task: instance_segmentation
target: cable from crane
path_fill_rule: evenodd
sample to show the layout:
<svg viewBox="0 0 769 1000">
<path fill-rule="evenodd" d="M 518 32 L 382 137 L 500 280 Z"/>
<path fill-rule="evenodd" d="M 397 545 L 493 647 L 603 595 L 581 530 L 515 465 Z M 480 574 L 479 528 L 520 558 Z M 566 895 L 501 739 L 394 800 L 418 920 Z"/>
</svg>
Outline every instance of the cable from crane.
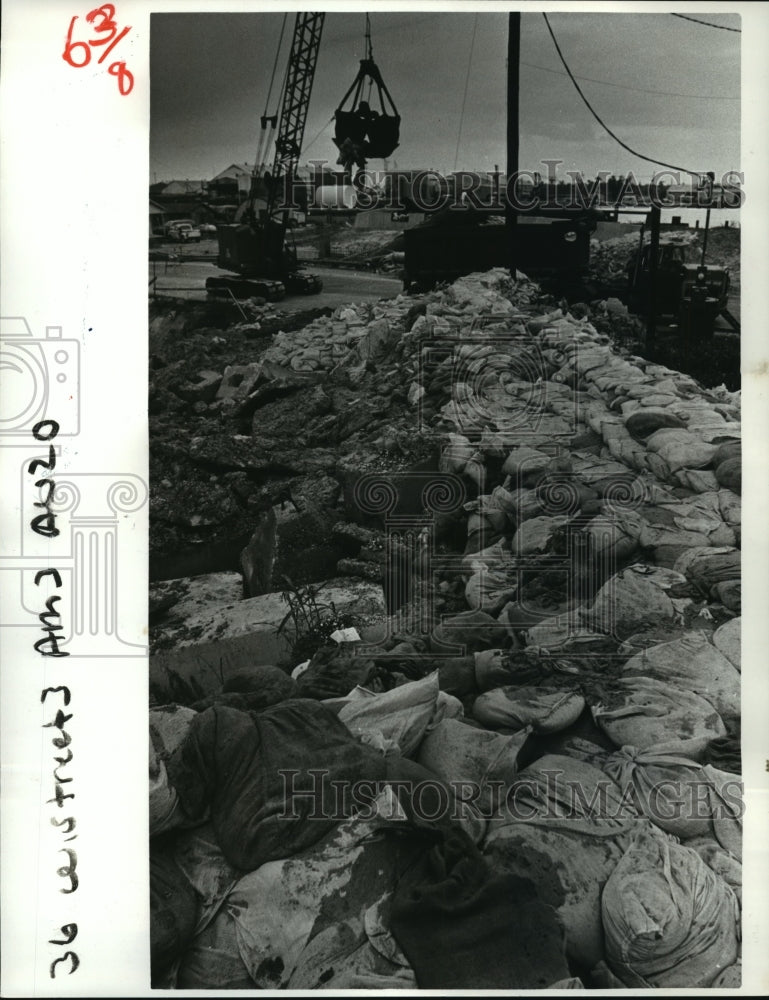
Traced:
<svg viewBox="0 0 769 1000">
<path fill-rule="evenodd" d="M 261 117 L 261 127 L 252 176 L 258 178 L 264 156 L 271 142 L 277 123 L 278 112 L 272 115 L 269 114 L 269 106 L 282 47 L 288 14 L 286 12 L 283 17 L 279 39 L 275 54 L 270 80 L 263 113 Z M 280 94 L 277 100 L 280 101 Z"/>
<path fill-rule="evenodd" d="M 303 150 L 303 155 L 306 155 L 310 149 L 317 141 L 329 126 L 334 123 L 334 119 L 332 116 L 316 134 L 308 144 L 306 144 Z"/>
<path fill-rule="evenodd" d="M 677 171 L 687 173 L 693 176 L 702 177 L 702 171 L 695 171 L 649 157 L 635 150 L 618 137 L 600 117 L 594 109 L 583 92 L 566 61 L 553 31 L 546 13 L 542 12 L 549 32 L 565 70 L 578 93 L 593 116 L 607 133 L 621 146 L 633 155 L 645 161 Z"/>
<path fill-rule="evenodd" d="M 478 14 L 476 13 L 474 18 L 474 22 L 469 54 L 465 82 L 456 147 L 455 151 L 454 168 L 456 172 L 457 166 L 466 104 L 470 74 L 478 21 Z"/>
<path fill-rule="evenodd" d="M 264 114 L 267 115 L 275 77 L 281 50 L 288 14 L 284 13 L 280 35 L 272 70 L 268 91 L 265 103 Z"/>
</svg>

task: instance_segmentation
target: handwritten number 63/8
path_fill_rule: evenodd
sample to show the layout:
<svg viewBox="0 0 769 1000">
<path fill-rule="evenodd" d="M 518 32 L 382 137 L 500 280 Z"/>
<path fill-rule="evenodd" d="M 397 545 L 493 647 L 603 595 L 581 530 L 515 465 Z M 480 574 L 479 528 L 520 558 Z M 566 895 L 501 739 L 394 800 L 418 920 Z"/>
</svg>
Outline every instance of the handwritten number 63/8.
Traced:
<svg viewBox="0 0 769 1000">
<path fill-rule="evenodd" d="M 94 26 L 94 31 L 105 36 L 83 41 L 73 41 L 72 36 L 77 16 L 71 18 L 62 57 L 72 68 L 82 68 L 90 64 L 93 47 L 106 46 L 97 61 L 100 65 L 132 28 L 128 25 L 119 32 L 114 17 L 116 7 L 108 2 L 86 14 L 86 21 Z M 134 80 L 132 73 L 128 70 L 124 61 L 116 61 L 109 65 L 108 72 L 117 77 L 119 91 L 122 96 L 127 96 L 133 88 Z"/>
</svg>

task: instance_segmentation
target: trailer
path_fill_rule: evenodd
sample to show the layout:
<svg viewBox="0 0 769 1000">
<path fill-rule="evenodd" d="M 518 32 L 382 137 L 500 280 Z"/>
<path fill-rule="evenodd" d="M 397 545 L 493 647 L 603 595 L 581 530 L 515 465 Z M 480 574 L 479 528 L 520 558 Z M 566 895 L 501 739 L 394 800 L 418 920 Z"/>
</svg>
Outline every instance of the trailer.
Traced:
<svg viewBox="0 0 769 1000">
<path fill-rule="evenodd" d="M 427 290 L 441 283 L 453 281 L 464 275 L 497 267 L 508 267 L 510 262 L 510 238 L 508 229 L 503 220 L 496 221 L 471 218 L 470 213 L 450 211 L 450 217 L 441 223 L 431 222 L 404 231 L 405 254 L 403 279 L 405 291 Z M 546 278 L 557 274 L 566 281 L 579 281 L 586 273 L 590 257 L 590 237 L 595 228 L 596 220 L 588 216 L 572 218 L 552 218 L 522 215 L 518 218 L 515 230 L 517 268 L 532 277 Z"/>
</svg>

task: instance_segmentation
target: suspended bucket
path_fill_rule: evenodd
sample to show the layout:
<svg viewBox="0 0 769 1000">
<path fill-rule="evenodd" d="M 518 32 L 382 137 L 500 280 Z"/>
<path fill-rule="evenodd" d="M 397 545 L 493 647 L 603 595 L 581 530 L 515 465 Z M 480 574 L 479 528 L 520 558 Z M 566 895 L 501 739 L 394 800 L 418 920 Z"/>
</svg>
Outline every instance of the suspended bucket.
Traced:
<svg viewBox="0 0 769 1000">
<path fill-rule="evenodd" d="M 400 117 L 379 70 L 372 58 L 360 60 L 360 66 L 357 76 L 343 98 L 335 113 L 335 131 L 334 142 L 342 152 L 347 151 L 354 160 L 389 157 L 399 145 Z M 370 96 L 375 86 L 379 104 L 379 111 L 373 109 L 363 97 L 367 84 Z M 344 106 L 352 98 L 349 108 Z"/>
</svg>

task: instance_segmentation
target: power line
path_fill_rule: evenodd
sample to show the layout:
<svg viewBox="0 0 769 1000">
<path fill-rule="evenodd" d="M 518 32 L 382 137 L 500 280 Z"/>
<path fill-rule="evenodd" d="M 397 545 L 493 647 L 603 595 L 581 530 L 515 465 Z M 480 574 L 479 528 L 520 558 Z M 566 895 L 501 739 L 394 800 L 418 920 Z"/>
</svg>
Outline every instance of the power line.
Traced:
<svg viewBox="0 0 769 1000">
<path fill-rule="evenodd" d="M 741 33 L 741 29 L 739 29 L 707 21 L 681 14 L 673 13 L 671 16 L 690 21 L 695 23 L 713 28 L 739 33 Z"/>
<path fill-rule="evenodd" d="M 600 117 L 594 109 L 583 92 L 567 63 L 555 36 L 546 13 L 542 12 L 549 32 L 562 63 L 575 88 L 590 112 L 603 129 L 621 146 L 633 155 L 645 161 L 677 171 L 681 171 L 696 176 L 700 175 L 702 171 L 693 171 L 686 168 L 649 157 L 635 150 L 618 137 Z"/>
<path fill-rule="evenodd" d="M 740 97 L 733 97 L 687 94 L 635 87 L 614 82 L 581 76 L 575 74 L 574 78 L 580 80 L 636 92 L 693 99 L 739 101 Z M 551 73 L 562 77 L 568 75 L 563 72 L 552 68 L 526 62 L 522 60 L 521 65 Z"/>
<path fill-rule="evenodd" d="M 334 118 L 332 117 L 323 125 L 310 142 L 306 145 L 302 151 L 302 155 L 305 156 L 309 150 L 316 142 L 329 126 L 334 122 Z"/>
<path fill-rule="evenodd" d="M 478 21 L 478 14 L 476 13 L 474 19 L 473 30 L 470 47 L 468 61 L 459 126 L 455 154 L 454 169 L 456 171 L 460 146 L 468 89 L 472 60 L 476 36 Z"/>
</svg>

